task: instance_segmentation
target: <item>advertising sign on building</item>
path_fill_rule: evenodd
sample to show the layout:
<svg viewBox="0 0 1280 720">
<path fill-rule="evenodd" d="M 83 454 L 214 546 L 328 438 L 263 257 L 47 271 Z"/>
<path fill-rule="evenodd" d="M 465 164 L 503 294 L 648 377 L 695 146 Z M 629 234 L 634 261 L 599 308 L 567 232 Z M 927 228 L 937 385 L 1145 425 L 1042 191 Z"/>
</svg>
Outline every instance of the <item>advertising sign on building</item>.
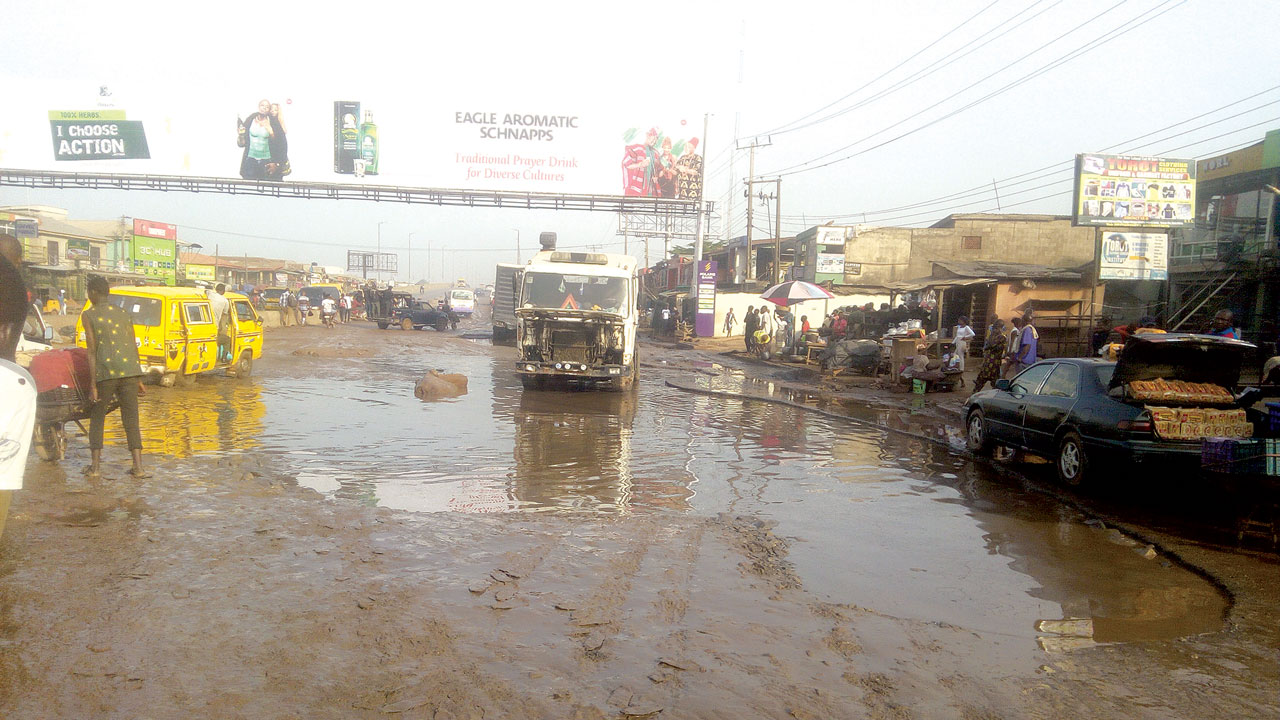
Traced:
<svg viewBox="0 0 1280 720">
<path fill-rule="evenodd" d="M 1179 227 L 1194 224 L 1196 166 L 1193 160 L 1093 154 L 1077 155 L 1073 210 L 1073 222 L 1077 225 L 1110 225 L 1162 227 Z"/>
<path fill-rule="evenodd" d="M 90 243 L 88 239 L 82 238 L 68 238 L 65 245 L 65 257 L 70 260 L 87 261 L 90 257 Z"/>
<path fill-rule="evenodd" d="M 1101 248 L 1099 279 L 1148 280 L 1168 280 L 1167 259 L 1168 236 L 1163 233 L 1140 233 L 1104 232 Z"/>
<path fill-rule="evenodd" d="M 186 279 L 213 282 L 215 281 L 215 269 L 213 265 L 193 264 L 187 264 L 183 266 Z"/>
<path fill-rule="evenodd" d="M 176 225 L 140 219 L 134 219 L 133 224 L 133 234 L 136 235 L 173 240 L 177 240 L 177 229 Z"/>
<path fill-rule="evenodd" d="M 715 298 L 718 261 L 704 260 L 697 266 L 697 304 L 695 322 L 695 334 L 700 337 L 712 337 L 715 332 Z"/>
</svg>

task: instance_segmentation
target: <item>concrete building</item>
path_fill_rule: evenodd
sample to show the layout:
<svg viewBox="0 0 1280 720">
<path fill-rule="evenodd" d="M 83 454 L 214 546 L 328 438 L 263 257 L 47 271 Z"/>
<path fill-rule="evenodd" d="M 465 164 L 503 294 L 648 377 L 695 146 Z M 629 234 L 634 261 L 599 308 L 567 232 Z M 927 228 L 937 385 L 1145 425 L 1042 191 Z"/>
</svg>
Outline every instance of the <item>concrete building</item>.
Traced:
<svg viewBox="0 0 1280 720">
<path fill-rule="evenodd" d="M 1262 141 L 1244 148 L 1197 162 L 1196 227 L 1177 230 L 1171 234 L 1169 298 L 1169 329 L 1200 330 L 1218 309 L 1226 308 L 1234 311 L 1237 327 L 1244 329 L 1244 339 L 1275 342 L 1275 324 L 1280 313 L 1280 130 L 1268 131 Z"/>
</svg>

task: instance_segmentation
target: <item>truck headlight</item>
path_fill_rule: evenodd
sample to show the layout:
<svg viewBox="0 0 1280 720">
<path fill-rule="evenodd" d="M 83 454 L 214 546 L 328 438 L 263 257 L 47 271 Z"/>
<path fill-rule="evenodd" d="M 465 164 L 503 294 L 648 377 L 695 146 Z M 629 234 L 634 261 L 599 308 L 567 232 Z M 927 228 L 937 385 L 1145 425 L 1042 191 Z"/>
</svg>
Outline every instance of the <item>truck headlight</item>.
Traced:
<svg viewBox="0 0 1280 720">
<path fill-rule="evenodd" d="M 609 367 L 609 374 L 613 375 L 617 375 L 621 374 L 621 369 L 617 367 Z"/>
<path fill-rule="evenodd" d="M 558 370 L 562 370 L 563 368 L 563 364 L 558 362 L 553 366 Z"/>
</svg>

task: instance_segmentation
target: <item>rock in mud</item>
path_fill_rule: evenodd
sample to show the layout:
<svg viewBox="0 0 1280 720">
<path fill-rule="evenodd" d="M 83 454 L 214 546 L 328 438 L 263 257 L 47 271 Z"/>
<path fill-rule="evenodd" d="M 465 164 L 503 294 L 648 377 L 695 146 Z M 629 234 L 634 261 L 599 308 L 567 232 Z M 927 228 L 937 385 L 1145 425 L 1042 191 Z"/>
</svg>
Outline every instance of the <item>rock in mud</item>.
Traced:
<svg viewBox="0 0 1280 720">
<path fill-rule="evenodd" d="M 467 393 L 468 379 L 464 376 L 459 374 L 443 373 L 437 370 L 433 370 L 416 383 L 414 391 L 415 397 L 424 400 L 431 400 L 456 397 Z"/>
</svg>

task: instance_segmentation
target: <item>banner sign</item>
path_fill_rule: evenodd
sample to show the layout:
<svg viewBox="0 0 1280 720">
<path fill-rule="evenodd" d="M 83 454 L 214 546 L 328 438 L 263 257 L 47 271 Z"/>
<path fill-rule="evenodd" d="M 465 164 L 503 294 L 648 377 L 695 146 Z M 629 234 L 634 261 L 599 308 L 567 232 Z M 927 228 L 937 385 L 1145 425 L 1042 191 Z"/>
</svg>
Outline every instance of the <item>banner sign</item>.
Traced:
<svg viewBox="0 0 1280 720">
<path fill-rule="evenodd" d="M 213 265 L 193 264 L 186 264 L 184 267 L 184 274 L 187 280 L 197 280 L 211 282 L 215 282 L 215 269 Z"/>
<path fill-rule="evenodd" d="M 1117 232 L 1103 234 L 1098 279 L 1153 280 L 1168 280 L 1167 259 L 1168 235 L 1161 233 L 1126 233 Z"/>
<path fill-rule="evenodd" d="M 55 161 L 71 161 L 125 159 L 150 159 L 150 154 L 142 122 L 124 120 L 124 111 L 52 111 L 48 113 L 51 129 Z"/>
<path fill-rule="evenodd" d="M 485 96 L 463 91 L 443 95 L 434 93 L 289 91 L 251 88 L 137 88 L 126 113 L 123 109 L 51 110 L 84 102 L 84 95 L 74 87 L 18 78 L 5 88 L 28 109 L 0 115 L 0 154 L 7 169 L 56 170 L 75 160 L 78 172 L 131 173 L 278 182 L 300 181 L 450 189 L 649 197 L 694 201 L 702 197 L 703 114 L 680 109 L 691 100 L 674 99 L 591 109 L 570 93 L 555 98 L 523 86 Z M 51 131 L 52 147 L 39 139 Z"/>
<path fill-rule="evenodd" d="M 1194 225 L 1196 166 L 1193 160 L 1092 154 L 1077 154 L 1073 209 L 1073 223 L 1077 225 L 1111 225 L 1165 227 L 1179 227 Z"/>
<path fill-rule="evenodd" d="M 697 268 L 697 304 L 695 320 L 695 334 L 700 337 L 712 337 L 715 333 L 715 299 L 718 262 L 711 260 L 703 260 Z"/>
<path fill-rule="evenodd" d="M 173 240 L 177 240 L 177 229 L 176 225 L 140 219 L 134 219 L 133 224 L 133 234 L 164 239 Z"/>
<path fill-rule="evenodd" d="M 166 285 L 172 286 L 176 285 L 176 242 L 170 239 L 151 237 L 134 233 L 131 245 L 133 271 L 161 281 Z"/>
</svg>

